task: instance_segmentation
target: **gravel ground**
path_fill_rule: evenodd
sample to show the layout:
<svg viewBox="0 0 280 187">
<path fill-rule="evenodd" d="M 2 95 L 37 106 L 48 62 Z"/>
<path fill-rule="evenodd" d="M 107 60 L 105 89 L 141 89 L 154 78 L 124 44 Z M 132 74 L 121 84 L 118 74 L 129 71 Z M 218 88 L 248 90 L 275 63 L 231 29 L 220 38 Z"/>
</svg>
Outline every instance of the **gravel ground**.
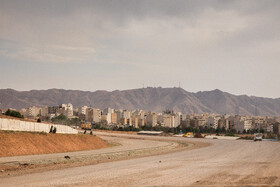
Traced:
<svg viewBox="0 0 280 187">
<path fill-rule="evenodd" d="M 56 170 L 39 173 L 35 173 L 21 176 L 1 178 L 0 186 L 280 186 L 280 146 L 279 142 L 257 142 L 241 140 L 219 140 L 195 139 L 163 137 L 152 137 L 155 139 L 167 141 L 186 141 L 194 143 L 195 145 L 210 143 L 211 145 L 206 147 L 204 146 L 198 149 L 194 149 L 196 146 L 179 152 L 133 159 L 110 162 L 93 165 Z M 133 137 L 133 135 L 126 135 L 127 139 Z M 134 145 L 134 139 L 128 139 Z"/>
</svg>

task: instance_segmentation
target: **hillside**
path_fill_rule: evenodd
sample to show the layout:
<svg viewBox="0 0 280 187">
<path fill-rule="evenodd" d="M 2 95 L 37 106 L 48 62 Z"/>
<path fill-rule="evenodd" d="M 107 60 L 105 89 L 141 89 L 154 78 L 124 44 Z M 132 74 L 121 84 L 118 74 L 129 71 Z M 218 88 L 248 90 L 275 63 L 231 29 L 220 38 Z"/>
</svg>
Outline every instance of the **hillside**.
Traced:
<svg viewBox="0 0 280 187">
<path fill-rule="evenodd" d="M 14 108 L 19 109 L 34 106 L 53 106 L 70 102 L 76 107 L 84 105 L 91 106 L 97 108 L 103 109 L 107 107 L 111 107 L 117 109 L 126 109 L 130 110 L 137 109 L 141 109 L 149 111 L 160 112 L 166 109 L 172 109 L 172 110 L 184 113 L 197 113 L 210 112 L 223 114 L 227 113 L 234 114 L 273 116 L 280 115 L 280 99 L 275 99 L 258 97 L 242 95 L 243 96 L 238 96 L 218 90 L 200 92 L 194 93 L 188 92 L 180 88 L 153 88 L 150 87 L 146 88 L 120 91 L 118 90 L 110 92 L 106 91 L 98 91 L 94 92 L 73 90 L 54 89 L 44 90 L 18 91 L 10 89 L 0 89 L 0 108 Z"/>
<path fill-rule="evenodd" d="M 84 135 L 77 135 L 55 134 L 40 133 L 22 132 L 12 132 L 0 131 L 0 157 L 13 156 L 23 155 L 44 154 L 52 153 L 67 152 L 87 150 L 103 148 L 108 147 L 107 143 L 100 138 L 96 136 Z"/>
</svg>

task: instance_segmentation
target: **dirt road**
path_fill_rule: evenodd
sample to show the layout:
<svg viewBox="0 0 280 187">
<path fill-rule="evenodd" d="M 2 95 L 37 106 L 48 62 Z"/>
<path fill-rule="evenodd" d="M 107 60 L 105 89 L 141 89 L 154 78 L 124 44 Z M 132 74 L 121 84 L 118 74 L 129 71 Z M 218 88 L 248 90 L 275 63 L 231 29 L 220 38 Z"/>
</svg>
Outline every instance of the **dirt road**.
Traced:
<svg viewBox="0 0 280 187">
<path fill-rule="evenodd" d="M 236 140 L 224 140 L 188 139 L 188 141 L 192 142 L 196 141 L 213 143 L 212 145 L 198 149 L 188 150 L 162 155 L 126 160 L 104 163 L 95 165 L 71 168 L 60 170 L 49 171 L 41 173 L 30 174 L 22 176 L 2 178 L 0 186 L 242 186 L 280 186 L 280 142 L 259 142 Z M 166 140 L 176 140 L 185 141 L 187 139 L 179 138 L 160 137 L 157 139 Z M 128 139 L 132 144 L 134 139 Z"/>
</svg>

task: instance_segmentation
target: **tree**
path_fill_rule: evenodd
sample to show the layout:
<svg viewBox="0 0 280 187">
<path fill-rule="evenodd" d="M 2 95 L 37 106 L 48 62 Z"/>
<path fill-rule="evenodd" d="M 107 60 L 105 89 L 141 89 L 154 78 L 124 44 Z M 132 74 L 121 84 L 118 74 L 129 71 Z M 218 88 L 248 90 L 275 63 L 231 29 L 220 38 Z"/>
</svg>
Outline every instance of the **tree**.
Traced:
<svg viewBox="0 0 280 187">
<path fill-rule="evenodd" d="M 41 119 L 39 117 L 37 121 L 39 123 L 41 123 Z"/>
<path fill-rule="evenodd" d="M 81 121 L 79 118 L 68 119 L 65 115 L 61 114 L 60 115 L 55 117 L 51 119 L 53 123 L 59 124 L 70 125 L 79 125 Z"/>
<path fill-rule="evenodd" d="M 15 111 L 8 109 L 5 113 L 5 115 L 14 117 L 21 118 L 23 119 L 24 117 L 25 116 L 21 115 L 21 113 L 17 111 Z"/>
<path fill-rule="evenodd" d="M 225 133 L 226 131 L 225 127 L 223 126 L 221 130 L 222 133 Z"/>
<path fill-rule="evenodd" d="M 67 117 L 65 115 L 61 114 L 59 116 L 52 118 L 52 121 L 62 121 L 67 119 Z"/>
</svg>

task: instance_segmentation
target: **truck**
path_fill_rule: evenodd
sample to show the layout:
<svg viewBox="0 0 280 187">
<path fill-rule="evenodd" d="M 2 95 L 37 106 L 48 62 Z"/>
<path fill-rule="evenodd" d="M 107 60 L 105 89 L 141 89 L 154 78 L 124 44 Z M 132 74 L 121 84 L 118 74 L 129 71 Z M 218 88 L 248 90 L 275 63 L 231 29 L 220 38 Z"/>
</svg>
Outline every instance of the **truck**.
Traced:
<svg viewBox="0 0 280 187">
<path fill-rule="evenodd" d="M 189 132 L 185 134 L 184 137 L 193 138 L 194 136 L 193 132 Z"/>
<path fill-rule="evenodd" d="M 261 133 L 254 133 L 254 141 L 262 141 L 263 134 Z"/>
<path fill-rule="evenodd" d="M 91 123 L 85 123 L 87 122 L 81 124 L 81 128 L 84 130 L 91 130 Z"/>
</svg>

